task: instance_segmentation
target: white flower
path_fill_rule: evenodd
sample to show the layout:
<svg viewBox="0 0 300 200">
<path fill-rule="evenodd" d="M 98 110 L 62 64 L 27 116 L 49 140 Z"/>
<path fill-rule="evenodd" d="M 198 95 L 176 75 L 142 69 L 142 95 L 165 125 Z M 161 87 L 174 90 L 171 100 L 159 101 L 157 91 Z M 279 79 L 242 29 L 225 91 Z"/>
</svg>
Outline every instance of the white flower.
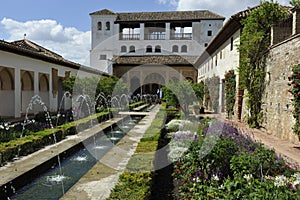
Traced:
<svg viewBox="0 0 300 200">
<path fill-rule="evenodd" d="M 2 125 L 0 125 L 0 129 L 4 129 L 4 126 Z"/>
<path fill-rule="evenodd" d="M 284 186 L 286 181 L 286 177 L 283 175 L 279 175 L 281 176 L 276 176 L 275 178 L 274 185 L 278 187 L 283 186 Z"/>
<path fill-rule="evenodd" d="M 219 181 L 219 177 L 217 175 L 213 175 L 212 179 L 216 181 Z"/>
<path fill-rule="evenodd" d="M 252 174 L 246 174 L 242 177 L 244 178 L 248 181 L 253 177 Z"/>
<path fill-rule="evenodd" d="M 295 179 L 293 182 L 290 183 L 294 186 L 292 187 L 297 187 L 295 186 L 300 185 L 300 173 L 296 173 L 291 176 Z"/>
</svg>

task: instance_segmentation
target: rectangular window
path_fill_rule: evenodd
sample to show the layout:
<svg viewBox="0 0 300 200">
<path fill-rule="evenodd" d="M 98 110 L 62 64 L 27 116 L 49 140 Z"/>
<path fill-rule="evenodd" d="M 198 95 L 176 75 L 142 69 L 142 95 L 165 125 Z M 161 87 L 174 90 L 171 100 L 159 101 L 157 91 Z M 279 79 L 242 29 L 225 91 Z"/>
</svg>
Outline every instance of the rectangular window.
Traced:
<svg viewBox="0 0 300 200">
<path fill-rule="evenodd" d="M 231 39 L 230 49 L 232 52 L 233 48 L 233 36 Z"/>
<path fill-rule="evenodd" d="M 103 54 L 100 55 L 100 60 L 106 60 L 107 59 L 107 55 Z"/>
<path fill-rule="evenodd" d="M 212 36 L 212 30 L 208 30 L 207 35 L 208 36 Z"/>
</svg>

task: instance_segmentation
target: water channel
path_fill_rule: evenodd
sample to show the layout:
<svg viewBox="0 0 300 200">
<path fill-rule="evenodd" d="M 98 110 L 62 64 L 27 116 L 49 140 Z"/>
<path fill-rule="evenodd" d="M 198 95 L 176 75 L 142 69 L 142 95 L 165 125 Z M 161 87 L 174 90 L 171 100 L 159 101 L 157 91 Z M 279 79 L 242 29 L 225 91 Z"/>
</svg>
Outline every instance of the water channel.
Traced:
<svg viewBox="0 0 300 200">
<path fill-rule="evenodd" d="M 95 165 L 97 161 L 103 157 L 114 145 L 118 143 L 122 138 L 141 118 L 132 116 L 123 121 L 122 127 L 115 125 L 108 128 L 103 132 L 98 133 L 87 142 L 82 143 L 76 147 L 76 151 L 72 149 L 72 154 L 59 155 L 61 159 L 60 163 L 54 161 L 48 170 L 41 173 L 39 171 L 31 173 L 37 175 L 27 185 L 20 189 L 14 191 L 14 194 L 6 199 L 24 200 L 31 199 L 36 199 L 40 200 L 44 199 L 51 200 L 56 200 L 63 196 L 65 192 L 69 190 L 77 181 Z M 10 189 L 14 190 L 13 185 Z"/>
</svg>

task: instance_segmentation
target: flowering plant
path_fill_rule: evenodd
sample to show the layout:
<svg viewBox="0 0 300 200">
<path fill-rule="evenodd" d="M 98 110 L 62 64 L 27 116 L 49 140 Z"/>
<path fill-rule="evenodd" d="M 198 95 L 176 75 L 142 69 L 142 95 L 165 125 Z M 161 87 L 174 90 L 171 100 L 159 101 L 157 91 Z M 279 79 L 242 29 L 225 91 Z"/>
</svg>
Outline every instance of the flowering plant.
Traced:
<svg viewBox="0 0 300 200">
<path fill-rule="evenodd" d="M 229 123 L 224 123 L 222 127 L 217 123 L 213 123 L 208 130 L 206 127 L 206 136 L 212 132 L 221 132 L 220 138 L 216 142 L 211 150 L 205 156 L 201 156 L 201 151 L 203 151 L 203 138 L 199 137 L 198 142 L 193 142 L 177 161 L 174 164 L 174 169 L 173 176 L 175 181 L 178 185 L 178 193 L 182 199 L 299 199 L 300 193 L 300 174 L 287 166 L 282 158 L 277 156 L 274 150 L 266 149 L 262 144 L 254 142 L 248 136 L 244 137 L 240 130 Z"/>
<path fill-rule="evenodd" d="M 296 122 L 295 123 L 293 129 L 294 133 L 300 136 L 300 64 L 296 65 L 293 65 L 292 68 L 292 75 L 288 77 L 289 81 L 288 85 L 291 86 L 289 92 L 293 97 L 293 99 L 291 99 L 293 107 L 294 107 L 293 113 L 293 117 L 294 117 Z"/>
<path fill-rule="evenodd" d="M 234 74 L 234 70 L 229 70 L 225 75 L 225 90 L 226 106 L 226 110 L 228 117 L 229 117 L 234 114 L 234 108 L 236 93 L 236 75 Z"/>
</svg>

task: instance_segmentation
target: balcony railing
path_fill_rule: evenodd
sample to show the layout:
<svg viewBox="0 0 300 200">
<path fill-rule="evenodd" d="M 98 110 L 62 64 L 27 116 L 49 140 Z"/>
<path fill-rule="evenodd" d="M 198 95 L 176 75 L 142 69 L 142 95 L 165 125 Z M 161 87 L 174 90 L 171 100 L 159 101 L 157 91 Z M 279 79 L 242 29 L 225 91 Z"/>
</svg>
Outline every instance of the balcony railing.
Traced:
<svg viewBox="0 0 300 200">
<path fill-rule="evenodd" d="M 171 35 L 170 39 L 173 40 L 192 40 L 192 33 L 175 33 Z"/>
<path fill-rule="evenodd" d="M 140 34 L 120 34 L 119 39 L 122 40 L 140 40 Z"/>
<path fill-rule="evenodd" d="M 154 33 L 152 34 L 145 34 L 145 35 L 144 39 L 147 40 L 165 40 L 166 38 L 166 34 L 165 33 L 161 34 L 163 33 L 156 33 L 158 34 Z"/>
</svg>

